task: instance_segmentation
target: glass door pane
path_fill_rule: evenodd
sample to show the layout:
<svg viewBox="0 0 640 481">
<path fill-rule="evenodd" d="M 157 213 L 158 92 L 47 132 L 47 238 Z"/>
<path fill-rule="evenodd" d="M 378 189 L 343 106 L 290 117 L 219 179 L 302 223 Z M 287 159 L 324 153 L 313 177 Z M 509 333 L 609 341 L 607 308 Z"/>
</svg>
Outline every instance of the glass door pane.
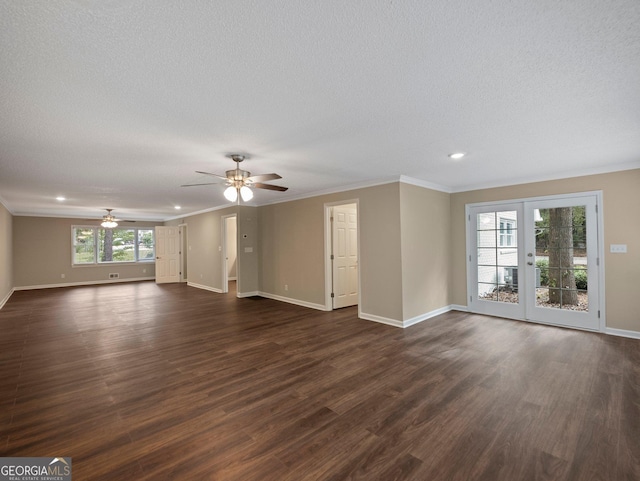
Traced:
<svg viewBox="0 0 640 481">
<path fill-rule="evenodd" d="M 477 269 L 478 273 L 477 294 L 479 299 L 498 302 L 518 303 L 518 272 L 517 211 L 497 211 L 477 214 L 476 230 L 477 238 Z"/>
<path fill-rule="evenodd" d="M 586 254 L 587 225 L 586 227 L 585 205 L 542 209 L 536 209 L 535 220 L 536 238 L 535 258 L 536 272 L 536 306 L 581 311 L 588 311 L 588 260 Z"/>
</svg>

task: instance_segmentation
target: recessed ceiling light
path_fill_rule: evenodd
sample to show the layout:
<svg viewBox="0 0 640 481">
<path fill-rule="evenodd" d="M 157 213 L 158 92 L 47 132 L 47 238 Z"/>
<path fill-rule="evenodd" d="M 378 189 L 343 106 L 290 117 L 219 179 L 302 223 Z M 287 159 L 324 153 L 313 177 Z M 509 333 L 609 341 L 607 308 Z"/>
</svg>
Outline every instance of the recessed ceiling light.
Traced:
<svg viewBox="0 0 640 481">
<path fill-rule="evenodd" d="M 181 206 L 177 205 L 174 207 L 176 210 L 180 210 L 181 208 Z"/>
<path fill-rule="evenodd" d="M 56 199 L 58 201 L 62 201 L 66 200 L 66 198 L 62 196 L 57 196 Z"/>
<path fill-rule="evenodd" d="M 462 158 L 466 155 L 464 152 L 459 152 L 455 153 L 452 153 L 448 155 L 449 157 L 450 158 L 454 160 L 458 160 Z"/>
</svg>

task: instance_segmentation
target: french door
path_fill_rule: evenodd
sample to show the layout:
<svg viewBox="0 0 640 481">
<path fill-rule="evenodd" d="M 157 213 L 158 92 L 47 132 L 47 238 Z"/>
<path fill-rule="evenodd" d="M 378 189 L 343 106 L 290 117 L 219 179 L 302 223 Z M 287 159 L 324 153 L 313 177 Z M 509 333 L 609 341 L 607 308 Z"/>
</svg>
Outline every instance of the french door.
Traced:
<svg viewBox="0 0 640 481">
<path fill-rule="evenodd" d="M 468 243 L 470 310 L 473 312 L 590 330 L 600 330 L 600 271 L 598 238 L 597 193 L 527 200 L 507 203 L 485 204 L 468 206 Z"/>
</svg>

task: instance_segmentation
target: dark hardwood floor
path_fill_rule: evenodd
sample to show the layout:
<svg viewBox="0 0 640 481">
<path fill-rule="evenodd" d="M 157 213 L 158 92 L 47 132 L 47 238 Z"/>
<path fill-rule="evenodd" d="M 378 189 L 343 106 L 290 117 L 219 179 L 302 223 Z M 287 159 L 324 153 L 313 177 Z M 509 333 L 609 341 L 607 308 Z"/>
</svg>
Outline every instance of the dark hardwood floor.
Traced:
<svg viewBox="0 0 640 481">
<path fill-rule="evenodd" d="M 454 312 L 446 314 L 404 330 L 357 319 L 356 308 L 321 312 L 266 299 L 241 299 L 175 284 L 158 286 L 147 282 L 126 284 L 16 292 L 0 312 L 0 456 L 72 456 L 74 480 L 384 480 L 506 480 L 586 480 L 636 481 L 640 479 L 640 341 Z"/>
</svg>

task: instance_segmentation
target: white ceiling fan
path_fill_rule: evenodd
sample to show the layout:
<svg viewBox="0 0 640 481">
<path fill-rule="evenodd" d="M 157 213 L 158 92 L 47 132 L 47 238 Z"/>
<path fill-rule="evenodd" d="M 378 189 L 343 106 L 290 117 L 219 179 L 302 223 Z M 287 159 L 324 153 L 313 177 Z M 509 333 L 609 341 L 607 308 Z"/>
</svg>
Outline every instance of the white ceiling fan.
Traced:
<svg viewBox="0 0 640 481">
<path fill-rule="evenodd" d="M 249 156 L 238 154 L 231 154 L 227 156 L 237 163 L 235 169 L 226 171 L 225 176 L 207 172 L 200 171 L 196 171 L 197 173 L 211 176 L 224 180 L 227 187 L 224 192 L 225 197 L 230 201 L 235 202 L 238 198 L 238 194 L 246 202 L 253 198 L 252 188 L 256 188 L 284 192 L 289 188 L 265 183 L 264 181 L 274 180 L 283 178 L 280 175 L 273 173 L 257 175 L 253 175 L 248 171 L 240 169 L 239 164 Z M 186 187 L 217 184 L 219 182 L 211 182 L 209 183 L 187 184 L 181 186 Z"/>
</svg>

